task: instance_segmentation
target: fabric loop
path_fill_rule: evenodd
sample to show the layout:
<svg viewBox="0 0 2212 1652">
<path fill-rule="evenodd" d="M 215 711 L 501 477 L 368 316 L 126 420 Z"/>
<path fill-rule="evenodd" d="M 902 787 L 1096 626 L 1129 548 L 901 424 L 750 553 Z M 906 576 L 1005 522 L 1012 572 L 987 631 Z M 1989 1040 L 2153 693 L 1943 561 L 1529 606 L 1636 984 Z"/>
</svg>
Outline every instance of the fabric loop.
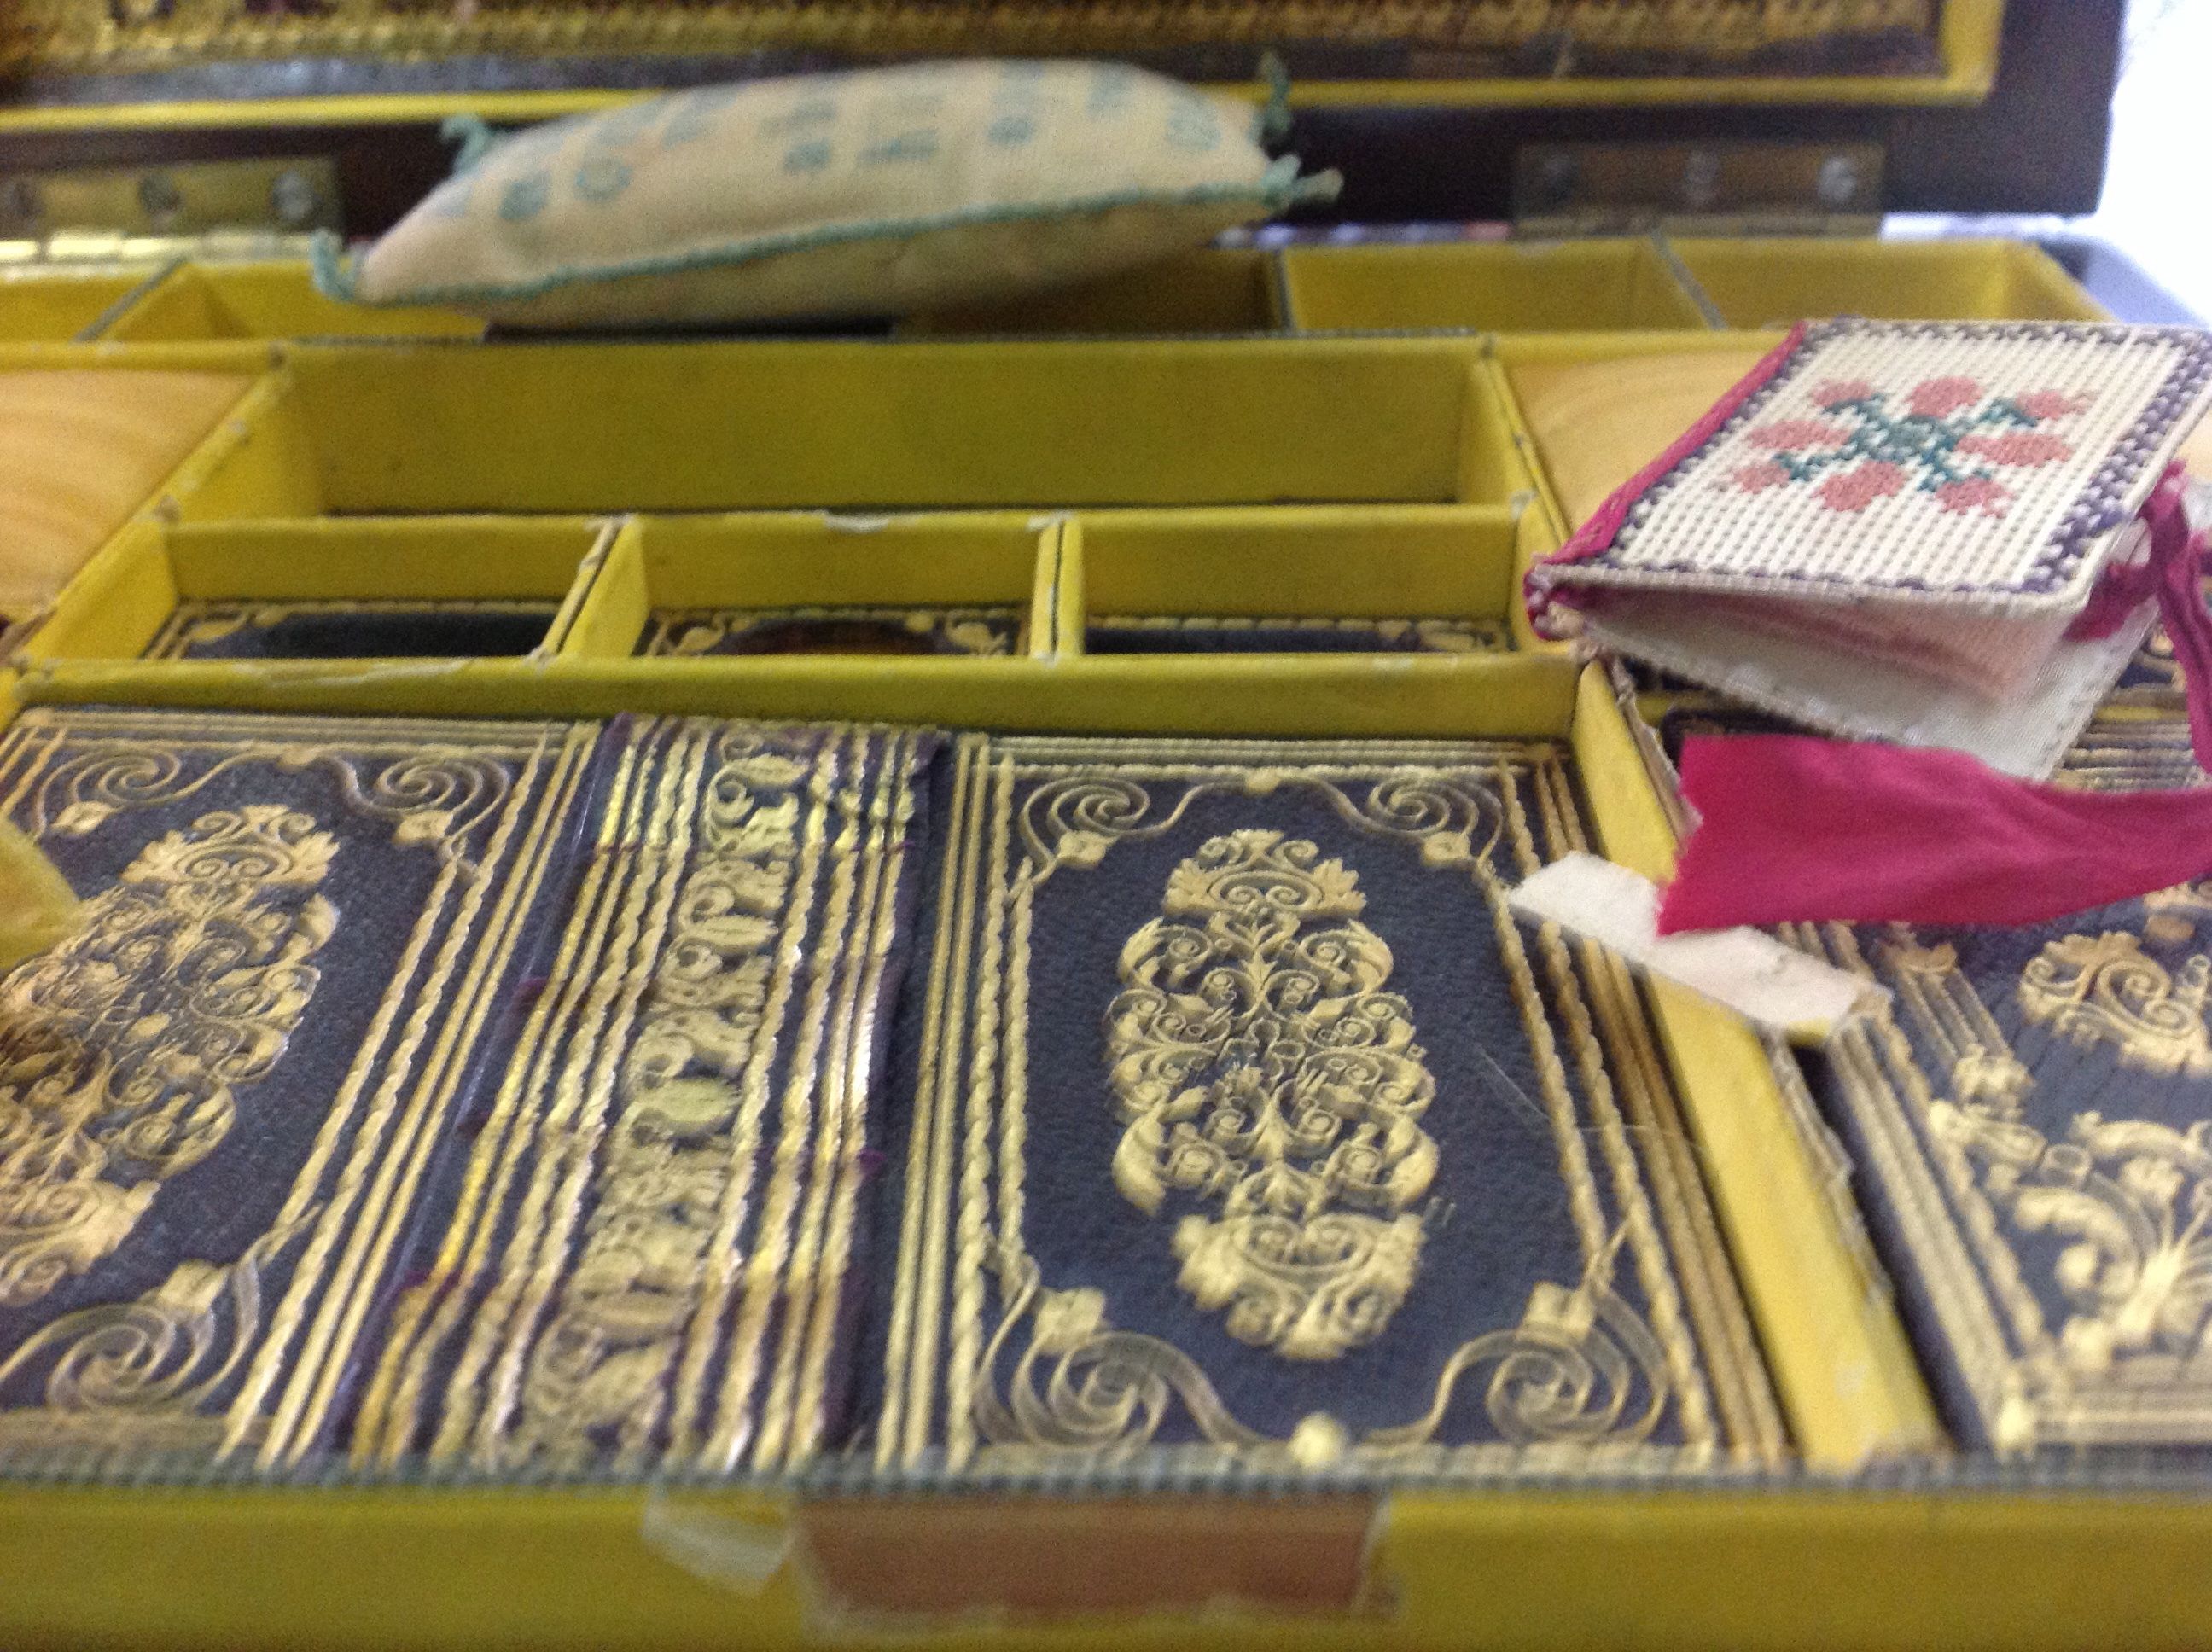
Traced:
<svg viewBox="0 0 2212 1652">
<path fill-rule="evenodd" d="M 2113 562 L 2095 588 L 2089 603 L 2068 631 L 2069 639 L 2086 640 L 2109 636 L 2146 602 L 2154 598 L 2183 678 L 2192 745 L 2199 765 L 2212 771 L 2212 610 L 2207 608 L 2201 583 L 2212 567 L 2212 533 L 2193 528 L 2188 509 L 2188 474 L 2179 463 L 2169 466 L 2140 514 L 2148 548 L 2142 556 Z"/>
<path fill-rule="evenodd" d="M 2212 771 L 2212 610 L 2208 610 L 2201 585 L 2212 552 L 2212 535 L 2193 528 L 2188 513 L 2185 474 L 2179 465 L 2171 467 L 2146 510 L 2152 537 L 2151 564 L 2157 570 L 2160 612 L 2183 677 L 2191 745 L 2199 767 Z"/>
</svg>

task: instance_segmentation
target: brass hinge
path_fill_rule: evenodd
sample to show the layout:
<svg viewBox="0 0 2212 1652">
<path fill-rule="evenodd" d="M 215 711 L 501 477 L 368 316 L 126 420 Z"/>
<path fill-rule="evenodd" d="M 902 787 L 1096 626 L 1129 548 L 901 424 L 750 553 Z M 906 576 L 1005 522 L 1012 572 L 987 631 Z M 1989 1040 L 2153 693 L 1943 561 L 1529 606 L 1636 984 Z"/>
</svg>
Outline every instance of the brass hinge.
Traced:
<svg viewBox="0 0 2212 1652">
<path fill-rule="evenodd" d="M 1522 147 L 1515 158 L 1513 221 L 1516 234 L 1547 237 L 1665 231 L 1677 234 L 1864 234 L 1878 229 L 1881 211 L 1885 155 L 1881 145 L 1869 143 L 1538 143 Z"/>
<path fill-rule="evenodd" d="M 293 234 L 339 225 L 341 207 L 336 165 L 328 156 L 216 161 L 0 173 L 0 240 L 49 242 L 67 238 L 174 239 L 225 233 Z"/>
</svg>

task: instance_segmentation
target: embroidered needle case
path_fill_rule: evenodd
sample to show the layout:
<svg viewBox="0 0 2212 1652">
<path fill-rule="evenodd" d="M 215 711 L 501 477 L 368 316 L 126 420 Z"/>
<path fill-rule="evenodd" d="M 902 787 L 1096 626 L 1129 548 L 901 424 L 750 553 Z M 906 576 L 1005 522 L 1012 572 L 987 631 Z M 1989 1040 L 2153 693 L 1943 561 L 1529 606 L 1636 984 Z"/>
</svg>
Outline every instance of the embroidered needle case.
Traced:
<svg viewBox="0 0 2212 1652">
<path fill-rule="evenodd" d="M 2076 625 L 2106 568 L 2136 544 L 2130 531 L 2173 452 L 2212 401 L 2212 340 L 2195 330 L 2066 323 L 1892 323 L 1842 320 L 1801 327 L 1668 452 L 1607 501 L 1557 556 L 1530 572 L 1531 610 L 1555 629 L 1560 604 L 1580 609 L 1587 634 L 1624 653 L 1835 733 L 1960 749 L 2017 775 L 2046 774 L 2144 640 L 2152 605 L 2091 636 Z"/>
</svg>

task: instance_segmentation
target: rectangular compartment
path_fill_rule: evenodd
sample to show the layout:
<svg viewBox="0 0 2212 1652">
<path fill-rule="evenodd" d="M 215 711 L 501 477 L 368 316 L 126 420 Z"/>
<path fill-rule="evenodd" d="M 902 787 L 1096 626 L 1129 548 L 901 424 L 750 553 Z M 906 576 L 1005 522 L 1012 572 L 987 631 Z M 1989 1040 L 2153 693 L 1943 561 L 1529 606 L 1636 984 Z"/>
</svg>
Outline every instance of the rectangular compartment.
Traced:
<svg viewBox="0 0 2212 1652">
<path fill-rule="evenodd" d="M 1470 330 L 1506 331 L 1608 331 L 1704 326 L 1705 316 L 1649 240 L 1623 238 L 1553 242 L 1507 241 L 1424 246 L 1289 248 L 1280 253 L 1291 325 L 1304 331 Z"/>
<path fill-rule="evenodd" d="M 1082 652 L 1090 655 L 1218 656 L 1259 653 L 1478 654 L 1502 653 L 1513 646 L 1508 615 L 1515 562 L 1514 513 L 1496 507 L 1413 507 L 1084 513 L 1078 519 L 1083 600 Z"/>
<path fill-rule="evenodd" d="M 1893 240 L 1816 238 L 1678 239 L 1670 245 L 1729 327 L 1784 327 L 1800 319 L 1844 315 L 1904 319 L 2106 319 L 2107 313 L 2046 254 L 2030 244 L 1996 239 Z"/>
<path fill-rule="evenodd" d="M 333 301 L 316 291 L 306 263 L 289 260 L 180 264 L 143 293 L 117 318 L 102 337 L 124 342 L 327 337 L 479 337 L 485 329 L 481 319 L 427 307 L 375 307 Z"/>
<path fill-rule="evenodd" d="M 1501 502 L 1527 486 L 1475 345 L 1453 340 L 1251 341 L 1095 343 L 520 345 L 480 349 L 300 347 L 183 509 L 190 516 L 439 513 L 962 508 L 1292 503 Z"/>
<path fill-rule="evenodd" d="M 924 313 L 900 324 L 898 334 L 913 337 L 1062 335 L 1121 336 L 1247 333 L 1278 331 L 1286 325 L 1279 296 L 1278 270 L 1273 255 L 1256 248 L 1210 249 L 1146 265 L 1140 270 L 1024 298 Z"/>
<path fill-rule="evenodd" d="M 1499 338 L 1489 363 L 1496 399 L 1506 409 L 1512 441 L 1533 481 L 1553 535 L 1550 544 L 1530 547 L 1536 555 L 1548 554 L 1608 497 L 1746 375 L 1780 339 L 1780 335 L 1703 331 L 1572 337 Z"/>
<path fill-rule="evenodd" d="M 76 267 L 64 264 L 14 265 L 0 261 L 0 342 L 66 341 L 88 336 L 113 309 L 152 277 L 151 267 L 134 268 L 100 264 Z"/>
<path fill-rule="evenodd" d="M 264 669 L 295 671 L 380 659 L 415 661 L 543 657 L 560 647 L 613 525 L 588 519 L 280 520 L 173 526 L 146 520 L 129 526 L 79 575 L 21 651 L 27 665 L 68 672 L 67 662 L 134 662 L 118 676 L 154 684 L 177 672 L 219 683 Z"/>
<path fill-rule="evenodd" d="M 826 657 L 907 662 L 918 659 L 1006 659 L 1048 647 L 1059 522 L 1012 513 L 864 518 L 798 513 L 633 519 L 618 538 L 568 639 L 572 657 L 700 659 Z"/>
</svg>

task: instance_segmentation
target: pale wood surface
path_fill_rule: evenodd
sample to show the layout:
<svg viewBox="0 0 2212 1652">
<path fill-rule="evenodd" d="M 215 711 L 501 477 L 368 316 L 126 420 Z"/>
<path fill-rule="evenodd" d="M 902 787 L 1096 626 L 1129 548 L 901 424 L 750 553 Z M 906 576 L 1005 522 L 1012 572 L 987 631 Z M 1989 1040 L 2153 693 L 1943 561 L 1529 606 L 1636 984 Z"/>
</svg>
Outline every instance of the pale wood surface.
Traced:
<svg viewBox="0 0 2212 1652">
<path fill-rule="evenodd" d="M 52 598 L 76 570 L 155 489 L 241 395 L 250 380 L 240 375 L 180 372 L 59 370 L 0 373 L 0 616 L 21 619 Z"/>
<path fill-rule="evenodd" d="M 1583 523 L 1614 492 L 1659 455 L 1758 365 L 1765 351 L 1750 349 L 1641 355 L 1567 364 L 1530 362 L 1509 368 L 1510 382 L 1571 530 Z"/>
</svg>

